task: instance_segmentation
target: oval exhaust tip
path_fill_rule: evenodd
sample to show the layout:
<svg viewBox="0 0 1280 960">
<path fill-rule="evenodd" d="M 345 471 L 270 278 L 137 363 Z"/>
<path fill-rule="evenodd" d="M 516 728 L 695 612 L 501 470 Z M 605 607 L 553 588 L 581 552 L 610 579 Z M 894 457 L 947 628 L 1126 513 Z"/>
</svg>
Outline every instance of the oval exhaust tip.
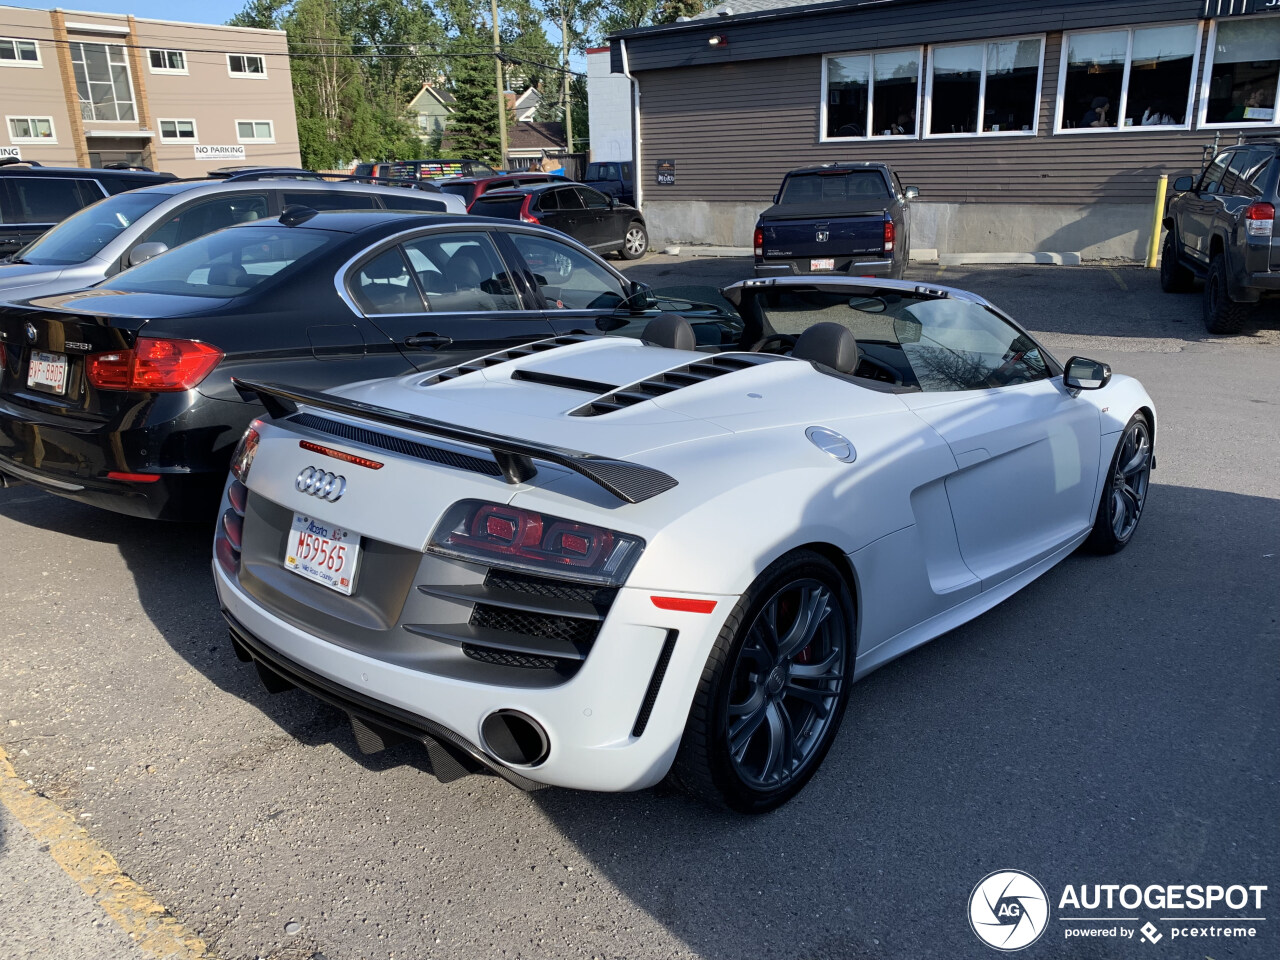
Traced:
<svg viewBox="0 0 1280 960">
<path fill-rule="evenodd" d="M 550 745 L 546 732 L 538 722 L 518 711 L 503 708 L 488 715 L 482 723 L 481 734 L 484 745 L 489 752 L 503 762 L 509 765 L 531 767 L 541 764 L 549 753 Z"/>
</svg>

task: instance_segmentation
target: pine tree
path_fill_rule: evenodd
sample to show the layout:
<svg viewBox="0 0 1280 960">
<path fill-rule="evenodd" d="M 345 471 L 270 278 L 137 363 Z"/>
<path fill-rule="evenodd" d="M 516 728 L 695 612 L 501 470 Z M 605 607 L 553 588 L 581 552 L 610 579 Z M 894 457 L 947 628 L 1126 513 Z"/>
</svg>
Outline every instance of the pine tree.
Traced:
<svg viewBox="0 0 1280 960">
<path fill-rule="evenodd" d="M 494 61 L 491 56 L 459 56 L 454 59 L 451 79 L 455 105 L 448 127 L 448 135 L 454 156 L 481 159 L 500 167 L 505 163 L 499 156 L 500 144 Z M 467 45 L 459 45 L 459 52 L 475 53 L 492 52 L 492 41 L 486 44 L 480 31 L 473 29 Z M 509 130 L 514 118 L 508 110 Z"/>
</svg>

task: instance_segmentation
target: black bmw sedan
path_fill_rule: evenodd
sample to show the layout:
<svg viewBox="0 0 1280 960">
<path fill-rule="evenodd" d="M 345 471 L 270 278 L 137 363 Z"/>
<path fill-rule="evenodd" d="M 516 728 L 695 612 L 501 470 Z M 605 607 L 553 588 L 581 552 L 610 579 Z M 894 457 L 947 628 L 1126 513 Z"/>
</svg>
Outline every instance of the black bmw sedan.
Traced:
<svg viewBox="0 0 1280 960">
<path fill-rule="evenodd" d="M 234 445 L 261 407 L 242 400 L 230 382 L 233 376 L 321 389 L 367 379 L 410 374 L 561 334 L 605 332 L 637 336 L 654 314 L 675 310 L 690 319 L 707 349 L 718 349 L 748 339 L 744 323 L 726 308 L 660 299 L 569 239 L 539 226 L 468 216 L 423 216 L 370 211 L 321 213 L 294 206 L 277 219 L 240 224 L 192 241 L 86 290 L 0 306 L 0 476 L 31 483 L 59 495 L 120 512 L 159 519 L 202 519 L 215 509 Z"/>
</svg>

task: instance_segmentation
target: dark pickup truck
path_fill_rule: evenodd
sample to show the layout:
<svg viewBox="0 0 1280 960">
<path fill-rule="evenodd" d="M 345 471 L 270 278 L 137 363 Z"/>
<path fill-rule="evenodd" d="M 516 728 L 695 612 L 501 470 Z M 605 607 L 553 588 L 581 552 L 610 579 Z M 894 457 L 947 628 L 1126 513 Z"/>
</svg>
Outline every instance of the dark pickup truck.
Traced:
<svg viewBox="0 0 1280 960">
<path fill-rule="evenodd" d="M 919 195 L 916 187 L 903 188 L 896 174 L 887 164 L 871 162 L 827 164 L 796 169 L 786 174 L 773 206 L 762 212 L 755 228 L 753 245 L 756 277 L 831 274 L 901 278 L 908 259 L 910 226 L 909 201 Z"/>
</svg>

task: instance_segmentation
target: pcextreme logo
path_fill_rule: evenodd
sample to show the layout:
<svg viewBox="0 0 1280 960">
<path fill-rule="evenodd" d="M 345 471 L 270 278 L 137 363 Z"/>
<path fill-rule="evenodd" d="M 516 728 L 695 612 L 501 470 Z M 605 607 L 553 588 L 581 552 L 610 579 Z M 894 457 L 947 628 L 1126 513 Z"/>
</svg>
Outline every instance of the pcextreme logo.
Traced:
<svg viewBox="0 0 1280 960">
<path fill-rule="evenodd" d="M 1031 875 L 1018 870 L 1001 870 L 990 873 L 975 886 L 969 899 L 969 920 L 974 933 L 989 947 L 1008 952 L 1021 950 L 1037 941 L 1048 927 L 1049 901 L 1043 886 Z"/>
</svg>

